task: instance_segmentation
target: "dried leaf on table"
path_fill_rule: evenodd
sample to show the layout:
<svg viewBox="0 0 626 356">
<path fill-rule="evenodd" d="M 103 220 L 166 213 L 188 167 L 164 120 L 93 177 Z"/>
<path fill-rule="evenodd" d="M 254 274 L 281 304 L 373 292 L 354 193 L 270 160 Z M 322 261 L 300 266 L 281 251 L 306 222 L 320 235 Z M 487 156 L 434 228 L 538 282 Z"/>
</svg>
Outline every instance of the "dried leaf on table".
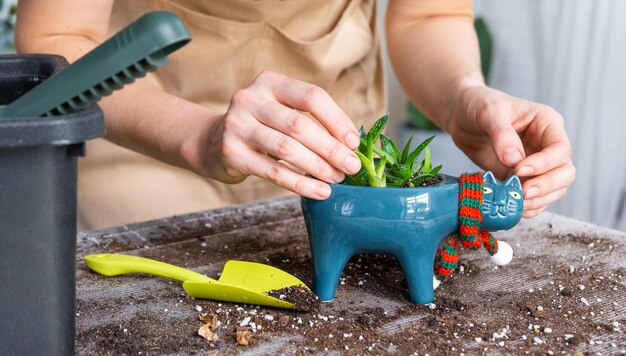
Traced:
<svg viewBox="0 0 626 356">
<path fill-rule="evenodd" d="M 212 331 L 209 325 L 210 324 L 204 324 L 198 331 L 198 335 L 202 336 L 204 338 L 209 341 L 214 341 L 218 340 L 219 337 Z"/>
<path fill-rule="evenodd" d="M 252 335 L 251 327 L 249 326 L 242 326 L 237 328 L 236 333 L 236 339 L 238 344 L 244 346 L 248 346 Z"/>
</svg>

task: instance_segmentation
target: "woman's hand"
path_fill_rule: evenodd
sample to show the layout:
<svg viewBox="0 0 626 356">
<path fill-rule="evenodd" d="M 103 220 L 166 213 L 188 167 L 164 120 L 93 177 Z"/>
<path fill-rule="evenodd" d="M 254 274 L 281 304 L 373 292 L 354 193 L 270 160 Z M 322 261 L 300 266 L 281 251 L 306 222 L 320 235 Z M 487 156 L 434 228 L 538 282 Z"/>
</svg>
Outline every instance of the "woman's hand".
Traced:
<svg viewBox="0 0 626 356">
<path fill-rule="evenodd" d="M 470 85 L 452 91 L 452 95 L 445 102 L 443 124 L 457 145 L 477 164 L 485 169 L 490 170 L 501 179 L 510 174 L 516 174 L 522 178 L 524 195 L 524 217 L 528 218 L 536 216 L 554 202 L 564 196 L 569 185 L 574 182 L 576 173 L 571 160 L 571 148 L 564 128 L 562 116 L 550 107 L 513 97 L 491 88 L 480 85 Z"/>
<path fill-rule="evenodd" d="M 237 183 L 245 180 L 248 175 L 258 176 L 303 196 L 318 199 L 326 199 L 330 194 L 330 187 L 325 182 L 340 183 L 347 174 L 353 174 L 359 171 L 361 163 L 352 150 L 358 147 L 360 139 L 356 127 L 325 91 L 314 85 L 271 72 L 262 72 L 250 86 L 235 93 L 226 113 L 216 117 L 209 129 L 190 139 L 185 145 L 183 154 L 198 173 L 228 183 Z M 308 113 L 317 120 L 319 124 L 303 113 Z M 304 175 L 309 174 L 317 179 Z"/>
</svg>

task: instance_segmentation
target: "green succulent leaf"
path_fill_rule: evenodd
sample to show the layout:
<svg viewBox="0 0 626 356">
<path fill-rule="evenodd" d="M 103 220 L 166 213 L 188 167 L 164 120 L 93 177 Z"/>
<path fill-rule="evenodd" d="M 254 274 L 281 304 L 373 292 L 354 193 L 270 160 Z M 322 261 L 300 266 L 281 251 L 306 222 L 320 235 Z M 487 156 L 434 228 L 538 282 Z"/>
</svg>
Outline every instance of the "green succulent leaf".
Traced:
<svg viewBox="0 0 626 356">
<path fill-rule="evenodd" d="M 386 185 L 386 178 L 384 177 L 380 178 L 376 177 L 370 177 L 369 181 L 369 185 L 373 187 L 385 187 Z"/>
<path fill-rule="evenodd" d="M 377 177 L 381 177 L 383 176 L 385 167 L 387 162 L 386 157 L 382 157 L 381 159 L 376 162 L 376 175 Z"/>
<path fill-rule="evenodd" d="M 367 154 L 367 150 L 368 144 L 365 137 L 361 137 L 359 145 L 358 149 L 357 147 L 357 151 L 358 151 L 365 155 Z"/>
<path fill-rule="evenodd" d="M 369 185 L 368 184 L 368 177 L 367 170 L 362 166 L 360 170 L 356 174 L 352 175 L 346 175 L 345 177 L 344 184 L 350 185 L 363 186 Z"/>
<path fill-rule="evenodd" d="M 367 134 L 363 126 L 361 126 L 359 130 L 360 136 L 362 138 L 366 137 Z"/>
<path fill-rule="evenodd" d="M 422 151 L 427 150 L 428 150 L 428 146 L 435 136 L 431 136 L 425 140 L 414 150 L 413 150 L 407 158 L 405 163 L 410 164 L 408 165 L 414 166 L 417 159 Z"/>
<path fill-rule="evenodd" d="M 365 155 L 358 151 L 355 151 L 355 154 L 358 156 L 362 163 L 362 167 L 366 170 L 368 174 L 374 176 L 376 175 L 375 171 L 374 162 L 366 157 Z"/>
<path fill-rule="evenodd" d="M 392 187 L 401 187 L 404 182 L 403 180 L 394 176 L 388 175 L 386 177 L 386 185 Z"/>
<path fill-rule="evenodd" d="M 400 179 L 404 182 L 411 178 L 412 174 L 413 176 L 413 171 L 411 171 L 410 167 L 404 164 L 394 164 L 396 165 L 392 165 L 390 169 L 390 173 L 394 176 Z"/>
<path fill-rule="evenodd" d="M 428 173 L 432 170 L 431 161 L 430 148 L 428 147 L 426 147 L 424 151 L 424 158 L 423 171 L 427 173 Z"/>
<path fill-rule="evenodd" d="M 359 130 L 360 137 L 360 141 L 359 146 L 357 149 L 359 151 L 364 154 L 366 154 L 367 148 L 367 142 L 366 135 L 367 135 L 362 125 Z"/>
<path fill-rule="evenodd" d="M 395 164 L 396 163 L 400 160 L 401 156 L 401 154 L 398 148 L 394 142 L 388 137 L 382 134 L 380 136 L 380 141 L 382 149 L 389 155 L 388 158 L 389 163 Z M 389 156 L 394 159 L 392 160 L 394 161 L 389 160 Z"/>
<path fill-rule="evenodd" d="M 382 132 L 387 123 L 388 118 L 388 114 L 378 119 L 367 134 L 367 141 L 372 144 L 375 144 Z"/>
<path fill-rule="evenodd" d="M 411 171 L 413 172 L 413 176 L 417 176 L 421 174 L 422 174 L 423 162 L 423 161 L 419 163 L 418 162 L 417 166 L 411 167 Z"/>
<path fill-rule="evenodd" d="M 413 136 L 411 136 L 405 145 L 402 153 L 401 158 L 398 162 L 403 164 L 406 163 L 406 162 L 409 152 L 411 145 L 411 141 L 412 143 Z"/>
<path fill-rule="evenodd" d="M 397 160 L 382 149 L 376 146 L 371 147 L 373 148 L 374 153 L 375 153 L 381 157 L 387 158 L 386 159 L 388 164 L 393 164 L 397 163 Z"/>
<path fill-rule="evenodd" d="M 429 172 L 427 173 L 434 176 L 436 176 L 442 168 L 442 165 L 439 165 L 435 167 Z"/>
</svg>

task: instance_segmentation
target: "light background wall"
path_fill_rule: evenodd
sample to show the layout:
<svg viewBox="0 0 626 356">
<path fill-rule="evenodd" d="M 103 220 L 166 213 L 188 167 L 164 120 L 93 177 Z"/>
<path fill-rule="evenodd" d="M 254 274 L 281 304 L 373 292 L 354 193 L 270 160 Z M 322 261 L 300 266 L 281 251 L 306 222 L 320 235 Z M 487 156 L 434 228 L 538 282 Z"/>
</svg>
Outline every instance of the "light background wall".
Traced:
<svg viewBox="0 0 626 356">
<path fill-rule="evenodd" d="M 550 207 L 551 211 L 626 231 L 626 71 L 626 0 L 474 0 L 475 16 L 483 17 L 490 28 L 493 38 L 494 54 L 490 82 L 491 86 L 513 95 L 552 106 L 564 116 L 565 124 L 573 149 L 572 158 L 577 170 L 577 182 L 569 189 L 567 197 Z M 390 112 L 395 120 L 404 120 L 406 100 L 394 76 L 389 75 Z M 379 1 L 380 16 L 383 22 L 386 1 Z M 459 153 L 454 148 L 448 147 L 450 159 L 454 160 Z"/>
</svg>

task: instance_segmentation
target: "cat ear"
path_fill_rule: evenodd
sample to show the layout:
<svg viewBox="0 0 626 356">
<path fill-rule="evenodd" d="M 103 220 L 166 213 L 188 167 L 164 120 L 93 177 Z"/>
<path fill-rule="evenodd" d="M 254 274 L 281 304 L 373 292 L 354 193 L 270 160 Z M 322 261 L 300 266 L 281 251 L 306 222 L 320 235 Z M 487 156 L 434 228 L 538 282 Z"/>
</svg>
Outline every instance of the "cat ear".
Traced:
<svg viewBox="0 0 626 356">
<path fill-rule="evenodd" d="M 514 175 L 515 176 L 512 176 L 506 180 L 505 185 L 508 186 L 510 185 L 521 190 L 522 190 L 522 185 L 520 180 L 518 176 Z"/>
<path fill-rule="evenodd" d="M 491 171 L 486 171 L 483 175 L 483 180 L 486 182 L 495 183 L 493 184 L 497 183 L 497 181 L 495 177 Z"/>
</svg>

